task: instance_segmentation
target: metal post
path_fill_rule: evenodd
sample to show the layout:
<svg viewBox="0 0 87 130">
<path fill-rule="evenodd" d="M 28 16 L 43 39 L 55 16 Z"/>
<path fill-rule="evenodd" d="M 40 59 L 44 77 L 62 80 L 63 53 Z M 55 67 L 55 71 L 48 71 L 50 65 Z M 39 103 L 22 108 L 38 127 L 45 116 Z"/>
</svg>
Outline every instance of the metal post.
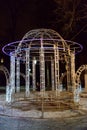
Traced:
<svg viewBox="0 0 87 130">
<path fill-rule="evenodd" d="M 10 84 L 7 84 L 6 87 L 6 102 L 9 103 L 11 102 L 11 93 L 12 95 L 11 90 Z"/>
<path fill-rule="evenodd" d="M 41 91 L 45 91 L 45 67 L 44 54 L 43 41 L 41 38 L 41 44 L 40 57 L 40 89 Z"/>
<path fill-rule="evenodd" d="M 67 58 L 66 66 L 67 74 L 67 90 L 70 91 L 71 91 L 71 60 L 69 55 Z"/>
<path fill-rule="evenodd" d="M 29 89 L 30 85 L 30 70 L 29 57 L 29 52 L 30 54 L 29 50 L 30 52 L 29 47 L 26 51 L 26 97 L 28 97 L 30 93 L 30 87 Z"/>
<path fill-rule="evenodd" d="M 52 88 L 52 92 L 54 89 L 54 61 L 51 57 L 51 78 Z"/>
<path fill-rule="evenodd" d="M 72 91 L 74 91 L 75 87 L 75 53 L 73 51 L 71 54 L 71 79 L 72 87 Z"/>
<path fill-rule="evenodd" d="M 85 87 L 85 92 L 87 92 L 87 70 L 85 70 L 84 79 L 85 85 L 84 89 Z"/>
<path fill-rule="evenodd" d="M 42 113 L 41 118 L 44 118 L 44 97 L 42 95 L 42 107 L 41 105 L 42 109 Z"/>
<path fill-rule="evenodd" d="M 17 58 L 16 63 L 16 92 L 20 92 L 20 60 L 21 59 Z"/>
<path fill-rule="evenodd" d="M 47 74 L 47 88 L 51 87 L 50 86 L 50 82 L 49 71 L 49 65 L 47 63 L 46 67 L 47 65 L 47 70 L 46 68 Z"/>
<path fill-rule="evenodd" d="M 56 92 L 57 92 L 59 85 L 59 53 L 58 46 L 56 45 L 54 45 L 54 51 L 55 63 L 55 80 Z"/>
<path fill-rule="evenodd" d="M 36 61 L 35 57 L 33 57 L 32 70 L 32 79 L 33 91 L 37 90 L 36 89 Z"/>
<path fill-rule="evenodd" d="M 10 60 L 11 58 L 10 67 L 10 80 L 11 92 L 14 93 L 15 93 L 15 57 L 12 53 Z"/>
</svg>

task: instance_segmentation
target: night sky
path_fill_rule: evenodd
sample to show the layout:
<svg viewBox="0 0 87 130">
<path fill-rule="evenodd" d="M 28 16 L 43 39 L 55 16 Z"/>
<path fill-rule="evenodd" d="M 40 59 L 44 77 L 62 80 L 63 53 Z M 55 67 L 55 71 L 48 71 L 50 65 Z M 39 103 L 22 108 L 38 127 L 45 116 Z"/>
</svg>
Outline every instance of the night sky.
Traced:
<svg viewBox="0 0 87 130">
<path fill-rule="evenodd" d="M 86 0 L 80 1 L 82 0 L 1 0 L 0 3 L 0 61 L 2 57 L 4 59 L 4 63 L 3 64 L 9 69 L 10 62 L 9 61 L 9 57 L 3 54 L 2 49 L 2 48 L 4 45 L 17 40 L 21 40 L 25 33 L 26 33 L 32 29 L 44 28 L 48 28 L 53 29 L 58 32 L 60 33 L 63 38 L 68 40 L 72 40 L 79 43 L 83 45 L 83 52 L 77 55 L 76 58 L 76 70 L 80 65 L 85 64 L 87 64 L 87 20 L 87 2 Z M 73 22 L 71 24 L 71 21 L 73 18 Z M 71 4 L 74 3 L 74 5 Z"/>
</svg>

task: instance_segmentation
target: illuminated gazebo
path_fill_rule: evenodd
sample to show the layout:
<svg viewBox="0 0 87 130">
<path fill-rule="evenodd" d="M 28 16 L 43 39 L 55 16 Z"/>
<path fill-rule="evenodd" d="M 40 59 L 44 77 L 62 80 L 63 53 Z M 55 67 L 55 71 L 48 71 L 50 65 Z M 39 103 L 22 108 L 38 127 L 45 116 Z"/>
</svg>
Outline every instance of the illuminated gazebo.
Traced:
<svg viewBox="0 0 87 130">
<path fill-rule="evenodd" d="M 3 47 L 3 52 L 8 55 L 10 56 L 10 78 L 8 86 L 7 84 L 6 100 L 7 102 L 11 102 L 11 98 L 13 93 L 18 92 L 20 92 L 20 66 L 23 62 L 23 64 L 25 68 L 25 94 L 28 98 L 31 92 L 32 91 L 36 91 L 37 87 L 37 81 L 40 85 L 40 91 L 44 92 L 50 89 L 51 91 L 60 92 L 60 91 L 62 88 L 62 83 L 60 79 L 64 72 L 66 72 L 67 78 L 67 84 L 66 82 L 67 87 L 67 91 L 74 91 L 76 85 L 75 82 L 75 54 L 79 53 L 82 49 L 82 46 L 79 44 L 78 43 L 66 40 L 63 39 L 60 35 L 60 34 L 55 31 L 51 29 L 46 29 L 40 28 L 42 29 L 38 29 L 32 30 L 25 34 L 21 41 L 18 41 L 10 43 Z M 31 75 L 32 73 L 32 77 Z M 30 87 L 31 85 L 31 89 Z"/>
</svg>

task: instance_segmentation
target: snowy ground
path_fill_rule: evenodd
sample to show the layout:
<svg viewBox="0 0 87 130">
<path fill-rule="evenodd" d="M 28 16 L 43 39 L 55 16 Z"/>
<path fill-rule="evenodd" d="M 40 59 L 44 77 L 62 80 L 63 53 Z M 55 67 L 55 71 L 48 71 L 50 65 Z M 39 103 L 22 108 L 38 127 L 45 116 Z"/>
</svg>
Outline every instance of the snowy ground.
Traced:
<svg viewBox="0 0 87 130">
<path fill-rule="evenodd" d="M 60 118 L 71 117 L 75 116 L 84 115 L 87 110 L 87 103 L 86 98 L 82 98 L 80 101 L 79 110 L 75 110 L 69 109 L 71 110 L 57 111 L 46 111 L 42 112 L 41 110 L 37 110 L 33 108 L 34 109 L 26 110 L 25 111 L 20 108 L 21 109 L 18 109 L 14 107 L 11 106 L 13 105 L 7 105 L 5 101 L 5 95 L 0 95 L 0 114 L 3 115 L 17 117 L 28 117 L 39 118 L 43 117 L 44 118 Z M 22 104 L 21 107 L 23 107 Z M 29 105 L 28 107 L 30 107 Z M 19 102 L 18 103 L 19 105 Z"/>
<path fill-rule="evenodd" d="M 20 109 L 16 109 L 12 108 L 11 107 L 6 105 L 5 99 L 5 95 L 0 95 L 0 130 L 32 130 L 87 130 L 87 111 L 86 113 L 87 106 L 86 108 L 87 104 L 86 98 L 82 98 L 80 101 L 80 109 L 79 111 L 75 110 L 68 110 L 60 112 L 45 112 L 44 115 L 45 118 L 44 119 L 40 118 L 42 117 L 42 113 L 38 111 L 33 109 L 34 110 L 28 111 L 21 111 Z M 33 116 L 33 118 L 29 118 Z"/>
<path fill-rule="evenodd" d="M 85 116 L 75 117 L 67 118 L 63 118 L 59 119 L 61 118 L 53 119 L 42 119 L 28 118 L 10 117 L 4 116 L 0 116 L 0 130 L 87 130 L 87 115 Z"/>
</svg>

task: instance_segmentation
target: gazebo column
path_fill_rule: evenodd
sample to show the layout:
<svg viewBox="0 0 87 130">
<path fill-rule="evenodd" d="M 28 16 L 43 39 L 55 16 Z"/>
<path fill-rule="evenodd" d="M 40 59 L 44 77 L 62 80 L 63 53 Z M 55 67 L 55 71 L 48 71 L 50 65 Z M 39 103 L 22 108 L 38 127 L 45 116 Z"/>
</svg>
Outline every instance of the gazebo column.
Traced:
<svg viewBox="0 0 87 130">
<path fill-rule="evenodd" d="M 20 92 L 20 60 L 21 59 L 17 58 L 16 63 L 16 92 Z"/>
<path fill-rule="evenodd" d="M 54 45 L 54 51 L 55 63 L 55 82 L 56 92 L 58 90 L 59 92 L 59 53 L 58 46 L 56 45 Z"/>
<path fill-rule="evenodd" d="M 10 82 L 7 82 L 6 91 L 6 102 L 10 103 L 12 100 L 12 94 L 16 93 L 15 92 L 15 56 L 12 54 L 11 53 L 10 60 Z"/>
<path fill-rule="evenodd" d="M 41 38 L 41 44 L 40 57 L 40 91 L 45 91 L 45 67 L 44 54 L 43 41 Z"/>
<path fill-rule="evenodd" d="M 50 86 L 50 78 L 49 67 L 49 63 L 48 61 L 46 65 L 48 67 L 46 69 L 47 73 L 46 71 L 47 75 L 47 82 L 46 80 L 47 84 L 47 88 L 51 87 Z"/>
<path fill-rule="evenodd" d="M 85 86 L 85 92 L 87 92 L 87 70 L 85 70 L 84 78 Z"/>
<path fill-rule="evenodd" d="M 33 91 L 37 90 L 36 89 L 36 61 L 35 57 L 33 57 L 32 68 L 32 79 Z"/>
<path fill-rule="evenodd" d="M 68 55 L 66 64 L 67 76 L 67 90 L 70 91 L 71 91 L 71 64 L 70 55 L 69 57 Z"/>
<path fill-rule="evenodd" d="M 10 58 L 10 83 L 11 89 L 11 93 L 15 93 L 15 56 L 12 54 Z"/>
<path fill-rule="evenodd" d="M 28 97 L 30 93 L 30 62 L 29 64 L 30 60 L 29 56 L 30 50 L 28 48 L 26 51 L 26 97 Z"/>
<path fill-rule="evenodd" d="M 80 93 L 79 88 L 76 88 L 75 79 L 75 53 L 73 52 L 71 52 L 70 56 L 71 54 L 71 88 L 72 86 L 71 90 L 72 88 L 74 102 L 77 102 L 78 103 L 80 98 L 79 95 Z"/>
<path fill-rule="evenodd" d="M 51 57 L 51 80 L 52 86 L 52 90 L 53 92 L 55 88 L 54 87 L 54 61 Z"/>
<path fill-rule="evenodd" d="M 72 91 L 74 91 L 75 87 L 75 53 L 73 51 L 71 54 L 71 79 L 72 87 Z"/>
<path fill-rule="evenodd" d="M 6 102 L 9 103 L 10 103 L 12 99 L 11 96 L 12 95 L 11 91 L 11 87 L 9 83 L 6 85 Z"/>
</svg>

